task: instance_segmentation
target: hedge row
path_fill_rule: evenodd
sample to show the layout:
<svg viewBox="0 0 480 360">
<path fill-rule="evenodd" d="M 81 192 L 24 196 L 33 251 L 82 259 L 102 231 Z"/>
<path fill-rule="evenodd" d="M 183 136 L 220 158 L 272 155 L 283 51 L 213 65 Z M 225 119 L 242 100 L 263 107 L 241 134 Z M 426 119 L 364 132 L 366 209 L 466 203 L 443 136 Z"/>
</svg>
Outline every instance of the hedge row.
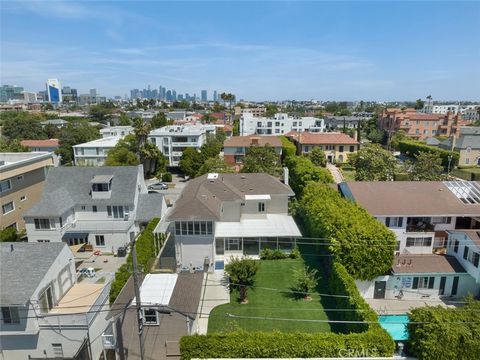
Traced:
<svg viewBox="0 0 480 360">
<path fill-rule="evenodd" d="M 334 261 L 332 265 L 332 270 L 329 277 L 329 289 L 331 294 L 345 294 L 350 296 L 347 298 L 336 298 L 336 307 L 342 309 L 350 309 L 356 311 L 344 311 L 338 313 L 336 319 L 348 321 L 365 321 L 365 324 L 344 324 L 343 328 L 348 332 L 362 332 L 371 329 L 381 329 L 378 323 L 378 317 L 376 313 L 363 298 L 359 292 L 354 280 L 351 275 L 349 275 L 345 267 L 339 263 Z M 373 324 L 369 323 L 371 322 L 376 322 Z"/>
<path fill-rule="evenodd" d="M 284 159 L 288 157 L 295 156 L 297 151 L 295 144 L 286 137 L 283 135 L 279 136 L 279 137 L 282 143 L 282 158 Z"/>
<path fill-rule="evenodd" d="M 309 182 L 322 183 L 334 183 L 333 178 L 328 169 L 314 165 L 308 157 L 302 156 L 291 156 L 286 158 L 284 162 L 289 170 L 289 184 L 299 199 L 302 195 L 305 187 Z"/>
<path fill-rule="evenodd" d="M 480 173 L 472 171 L 468 169 L 455 169 L 450 172 L 453 176 L 469 181 L 480 181 Z"/>
<path fill-rule="evenodd" d="M 152 265 L 156 255 L 155 250 L 155 238 L 153 231 L 157 225 L 160 219 L 155 218 L 151 220 L 138 238 L 136 242 L 137 263 L 139 270 L 147 271 Z M 115 274 L 115 279 L 112 283 L 110 290 L 109 299 L 111 305 L 113 303 L 131 275 L 132 271 L 132 257 L 130 252 L 127 258 L 127 262 L 120 267 Z"/>
<path fill-rule="evenodd" d="M 180 342 L 181 360 L 188 360 L 195 358 L 302 358 L 337 357 L 372 356 L 376 357 L 383 356 L 393 356 L 394 342 L 385 331 L 372 330 L 367 332 L 346 334 L 322 333 L 291 333 L 269 332 L 244 332 L 218 333 L 207 335 L 197 335 L 182 337 Z"/>
<path fill-rule="evenodd" d="M 420 151 L 424 152 L 428 152 L 438 154 L 442 160 L 442 165 L 447 169 L 449 161 L 447 157 L 452 156 L 452 159 L 450 164 L 450 168 L 454 168 L 458 163 L 459 157 L 459 153 L 445 150 L 427 145 L 424 143 L 412 140 L 401 140 L 398 147 L 400 152 L 408 156 L 413 157 L 419 153 Z"/>
<path fill-rule="evenodd" d="M 409 352 L 420 359 L 425 359 L 448 360 L 452 359 L 461 360 L 480 359 L 480 302 L 470 298 L 467 305 L 459 308 L 427 307 L 418 308 L 411 311 L 410 315 L 410 323 L 408 327 L 410 336 L 409 347 Z"/>
<path fill-rule="evenodd" d="M 392 266 L 396 241 L 394 233 L 378 221 L 366 211 L 353 202 L 344 198 L 335 190 L 326 184 L 313 183 L 306 186 L 301 200 L 299 204 L 299 213 L 303 220 L 307 234 L 311 237 L 328 239 L 329 249 L 334 256 L 335 260 L 339 261 L 355 279 L 370 280 L 387 272 Z"/>
</svg>

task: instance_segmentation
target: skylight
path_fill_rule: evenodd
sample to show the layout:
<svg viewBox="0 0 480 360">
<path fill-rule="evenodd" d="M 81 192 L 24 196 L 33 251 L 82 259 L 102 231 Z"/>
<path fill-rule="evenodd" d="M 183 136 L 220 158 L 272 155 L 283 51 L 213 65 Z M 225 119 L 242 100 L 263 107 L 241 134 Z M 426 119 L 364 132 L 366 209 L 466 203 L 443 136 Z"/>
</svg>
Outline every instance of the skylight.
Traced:
<svg viewBox="0 0 480 360">
<path fill-rule="evenodd" d="M 480 188 L 479 184 L 475 182 L 461 181 L 445 181 L 444 183 L 451 192 L 459 199 L 466 204 L 480 204 Z"/>
</svg>

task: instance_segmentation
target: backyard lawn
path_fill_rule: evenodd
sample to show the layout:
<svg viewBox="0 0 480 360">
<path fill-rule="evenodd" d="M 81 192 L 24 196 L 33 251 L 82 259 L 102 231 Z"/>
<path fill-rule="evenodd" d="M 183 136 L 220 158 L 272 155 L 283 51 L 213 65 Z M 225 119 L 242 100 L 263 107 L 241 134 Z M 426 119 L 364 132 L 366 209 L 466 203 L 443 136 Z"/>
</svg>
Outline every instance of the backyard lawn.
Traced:
<svg viewBox="0 0 480 360">
<path fill-rule="evenodd" d="M 231 293 L 231 303 L 214 308 L 209 317 L 208 332 L 227 332 L 242 329 L 248 331 L 268 331 L 297 332 L 329 332 L 331 326 L 327 323 L 305 322 L 297 321 L 232 318 L 225 315 L 229 314 L 250 317 L 260 317 L 292 319 L 319 319 L 324 320 L 328 319 L 321 303 L 332 304 L 331 298 L 321 300 L 319 293 L 326 293 L 327 283 L 319 274 L 318 279 L 317 293 L 312 294 L 312 301 L 299 300 L 295 299 L 290 291 L 293 271 L 304 266 L 304 261 L 300 259 L 294 260 L 288 259 L 286 260 L 265 260 L 259 261 L 259 269 L 256 276 L 255 288 L 248 291 L 248 304 L 242 306 L 238 301 L 238 292 Z M 284 291 L 268 290 L 270 289 L 280 289 Z M 335 305 L 324 305 L 330 307 Z"/>
</svg>

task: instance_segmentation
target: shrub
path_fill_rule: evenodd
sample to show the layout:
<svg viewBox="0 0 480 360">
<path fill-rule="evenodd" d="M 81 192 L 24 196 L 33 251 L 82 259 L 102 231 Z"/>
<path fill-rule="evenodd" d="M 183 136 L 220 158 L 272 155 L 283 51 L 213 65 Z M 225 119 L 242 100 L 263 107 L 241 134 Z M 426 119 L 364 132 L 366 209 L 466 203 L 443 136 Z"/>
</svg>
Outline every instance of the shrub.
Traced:
<svg viewBox="0 0 480 360">
<path fill-rule="evenodd" d="M 446 168 L 448 167 L 448 157 L 452 156 L 450 167 L 451 169 L 455 167 L 458 163 L 459 157 L 458 153 L 430 146 L 420 142 L 412 140 L 401 140 L 398 145 L 400 152 L 406 155 L 411 157 L 415 157 L 420 151 L 433 153 L 437 154 L 441 157 L 442 161 L 442 165 Z"/>
<path fill-rule="evenodd" d="M 258 265 L 256 261 L 252 259 L 246 258 L 238 258 L 234 257 L 225 267 L 225 271 L 228 273 L 232 285 L 231 289 L 235 288 L 239 289 L 241 302 L 246 302 L 247 298 L 247 288 L 254 285 L 256 272 L 258 271 Z"/>
<path fill-rule="evenodd" d="M 396 240 L 395 234 L 355 203 L 342 197 L 339 193 L 326 184 L 308 184 L 299 205 L 299 214 L 302 218 L 309 237 L 324 238 L 329 242 L 329 248 L 335 259 L 341 263 L 354 278 L 364 280 L 371 280 L 378 276 L 382 275 L 390 269 L 392 265 Z"/>
<path fill-rule="evenodd" d="M 380 357 L 382 356 L 389 357 L 393 355 L 395 344 L 388 334 L 380 328 L 362 333 L 339 334 L 331 333 L 292 333 L 270 332 L 247 332 L 241 331 L 226 333 L 217 333 L 206 335 L 197 335 L 181 337 L 180 344 L 181 360 L 189 360 L 195 358 L 313 358 L 328 357 L 336 358 L 346 356 L 351 353 L 356 354 L 364 354 L 368 350 L 368 355 Z"/>
<path fill-rule="evenodd" d="M 301 256 L 301 254 L 298 248 L 299 247 L 295 247 L 289 254 L 289 258 L 292 259 L 299 259 Z"/>
<path fill-rule="evenodd" d="M 300 198 L 306 185 L 311 182 L 333 183 L 333 177 L 327 169 L 315 166 L 308 157 L 294 157 L 289 157 L 285 159 L 285 163 L 289 170 L 289 183 L 292 188 L 298 197 Z"/>
<path fill-rule="evenodd" d="M 282 143 L 282 160 L 288 157 L 292 157 L 296 155 L 296 148 L 295 144 L 286 137 L 282 135 L 283 136 L 279 136 L 280 139 Z"/>
<path fill-rule="evenodd" d="M 167 172 L 162 174 L 162 181 L 165 182 L 172 182 L 172 174 L 169 172 Z"/>
<path fill-rule="evenodd" d="M 265 260 L 272 260 L 285 259 L 289 257 L 289 254 L 277 249 L 273 250 L 274 249 L 264 248 L 260 253 L 260 259 Z"/>
<path fill-rule="evenodd" d="M 461 360 L 480 359 L 480 302 L 469 298 L 467 301 L 467 305 L 460 308 L 444 308 L 440 306 L 434 307 L 424 307 L 413 309 L 410 313 L 410 322 L 408 326 L 410 336 L 409 345 L 409 350 L 412 354 L 420 359 L 430 359 L 445 360 L 456 359 Z"/>
<path fill-rule="evenodd" d="M 136 241 L 137 262 L 139 270 L 144 272 L 148 272 L 156 257 L 155 242 L 153 231 L 157 225 L 160 219 L 154 217 L 148 224 Z M 109 297 L 110 305 L 114 302 L 120 292 L 128 280 L 131 274 L 132 264 L 132 257 L 130 252 L 127 258 L 127 263 L 120 267 L 115 274 L 115 279 L 112 283 L 110 290 Z"/>
<path fill-rule="evenodd" d="M 307 298 L 316 287 L 318 282 L 317 281 L 316 276 L 318 272 L 317 269 L 309 269 L 308 266 L 305 266 L 300 269 L 295 270 L 293 274 L 293 284 L 291 289 L 297 297 L 302 297 Z"/>
</svg>

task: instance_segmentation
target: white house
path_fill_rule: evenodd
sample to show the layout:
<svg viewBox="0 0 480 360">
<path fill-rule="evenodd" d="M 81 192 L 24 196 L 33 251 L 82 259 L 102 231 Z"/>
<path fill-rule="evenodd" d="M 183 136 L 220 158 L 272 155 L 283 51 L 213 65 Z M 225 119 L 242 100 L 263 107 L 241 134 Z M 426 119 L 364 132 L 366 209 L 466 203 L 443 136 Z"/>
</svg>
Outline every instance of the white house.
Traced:
<svg viewBox="0 0 480 360">
<path fill-rule="evenodd" d="M 470 260 L 478 265 L 478 257 L 472 253 L 476 250 L 473 246 L 464 254 L 464 248 L 450 241 L 447 247 L 448 234 L 468 234 L 475 233 L 474 229 L 480 228 L 480 186 L 477 182 L 455 181 L 443 182 L 356 182 L 339 184 L 339 190 L 344 196 L 356 202 L 393 231 L 397 238 L 396 256 L 390 272 L 371 281 L 357 281 L 357 285 L 364 298 L 388 298 L 421 299 L 445 297 L 463 297 L 470 293 L 477 296 L 479 289 L 478 279 L 473 276 L 466 261 Z M 445 251 L 447 246 L 446 255 L 442 255 Z"/>
<path fill-rule="evenodd" d="M 134 130 L 132 126 L 110 126 L 99 130 L 103 138 L 112 137 L 117 137 L 122 138 L 129 134 L 133 133 Z"/>
<path fill-rule="evenodd" d="M 86 281 L 77 284 L 74 256 L 68 246 L 63 243 L 0 243 L 0 261 L 1 265 L 0 300 L 1 309 L 0 322 L 0 357 L 6 360 L 29 359 L 98 359 L 102 351 L 101 333 L 107 324 L 106 317 L 110 284 L 93 284 Z"/>
<path fill-rule="evenodd" d="M 206 141 L 208 134 L 215 134 L 216 130 L 215 125 L 170 125 L 151 131 L 148 138 L 153 143 L 154 143 L 168 160 L 169 166 L 174 167 L 178 166 L 184 150 L 189 147 L 196 149 L 199 149 Z"/>
<path fill-rule="evenodd" d="M 294 195 L 291 188 L 270 175 L 262 173 L 247 173 L 243 174 L 207 174 L 189 181 L 166 219 L 170 224 L 170 230 L 175 240 L 175 254 L 178 270 L 213 270 L 214 266 L 222 266 L 225 257 L 235 255 L 258 256 L 261 250 L 266 248 L 277 249 L 288 252 L 295 247 L 295 237 L 300 237 L 301 233 L 292 217 L 288 215 L 288 198 Z"/>
<path fill-rule="evenodd" d="M 449 237 L 447 249 L 447 254 L 455 257 L 468 273 L 470 275 L 474 278 L 476 283 L 480 285 L 480 268 L 479 264 L 480 260 L 480 229 L 474 230 L 455 230 L 449 231 Z"/>
<path fill-rule="evenodd" d="M 313 117 L 291 117 L 287 114 L 283 113 L 278 113 L 272 118 L 255 116 L 251 113 L 245 113 L 240 118 L 239 131 L 241 136 L 245 136 L 254 134 L 263 135 L 271 135 L 278 136 L 292 131 L 305 132 L 303 131 L 318 132 L 325 132 L 325 126 L 324 121 L 325 120 Z"/>
<path fill-rule="evenodd" d="M 137 234 L 141 225 L 155 217 L 160 217 L 166 209 L 165 201 L 161 194 L 148 194 L 143 175 L 143 166 L 134 167 L 64 167 L 54 168 L 49 171 L 41 200 L 24 214 L 28 239 L 29 242 L 65 242 L 71 245 L 89 243 L 96 249 L 108 252 L 115 252 L 130 241 L 130 233 Z"/>
<path fill-rule="evenodd" d="M 73 146 L 74 156 L 74 164 L 77 166 L 102 166 L 107 158 L 108 151 L 115 147 L 118 142 L 121 138 L 116 136 L 111 136 L 94 140 L 89 142 L 76 145 Z"/>
</svg>

